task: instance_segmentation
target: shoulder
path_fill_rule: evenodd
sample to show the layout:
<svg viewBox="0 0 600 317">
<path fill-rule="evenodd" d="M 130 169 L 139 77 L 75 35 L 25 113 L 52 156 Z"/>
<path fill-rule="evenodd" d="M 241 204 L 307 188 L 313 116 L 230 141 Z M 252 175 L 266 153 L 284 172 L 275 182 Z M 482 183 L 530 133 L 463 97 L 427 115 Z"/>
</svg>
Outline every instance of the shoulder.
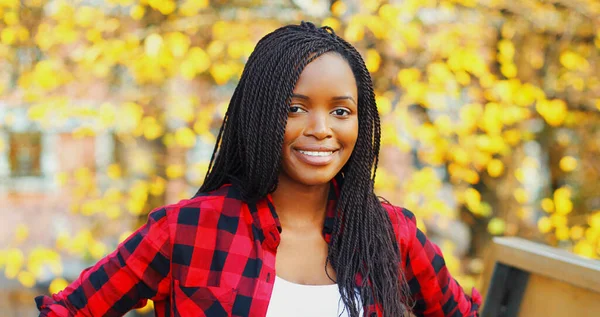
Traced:
<svg viewBox="0 0 600 317">
<path fill-rule="evenodd" d="M 416 218 L 414 214 L 409 210 L 403 207 L 393 205 L 388 202 L 382 201 L 381 204 L 382 206 L 387 212 L 391 222 L 395 229 L 398 227 L 407 227 L 405 226 L 416 227 Z"/>
<path fill-rule="evenodd" d="M 149 215 L 149 221 L 157 222 L 182 223 L 187 223 L 198 222 L 198 217 L 200 212 L 221 213 L 226 210 L 230 213 L 239 213 L 239 207 L 241 203 L 238 191 L 230 185 L 224 185 L 218 189 L 210 192 L 200 193 L 189 199 L 185 199 L 181 200 L 176 203 L 163 206 L 152 211 Z"/>
<path fill-rule="evenodd" d="M 409 222 L 416 223 L 416 219 L 414 214 L 409 210 L 403 207 L 393 205 L 388 202 L 382 201 L 381 204 L 382 206 L 387 212 L 393 225 L 404 224 L 402 223 Z"/>
<path fill-rule="evenodd" d="M 396 206 L 385 201 L 381 202 L 382 207 L 386 210 L 392 225 L 399 244 L 403 247 L 409 245 L 413 238 L 417 233 L 416 217 L 411 211 L 403 207 Z"/>
</svg>

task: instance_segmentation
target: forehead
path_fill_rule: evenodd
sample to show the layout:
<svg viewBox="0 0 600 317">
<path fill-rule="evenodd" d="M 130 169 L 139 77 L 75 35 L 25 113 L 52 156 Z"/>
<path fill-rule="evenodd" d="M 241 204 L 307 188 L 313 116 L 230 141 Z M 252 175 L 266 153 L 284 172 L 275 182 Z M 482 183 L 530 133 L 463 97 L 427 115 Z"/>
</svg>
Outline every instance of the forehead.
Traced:
<svg viewBox="0 0 600 317">
<path fill-rule="evenodd" d="M 308 95 L 312 94 L 317 95 L 342 96 L 346 95 L 357 98 L 357 84 L 353 73 L 347 61 L 341 55 L 334 53 L 326 53 L 316 58 L 304 68 L 293 92 Z"/>
</svg>

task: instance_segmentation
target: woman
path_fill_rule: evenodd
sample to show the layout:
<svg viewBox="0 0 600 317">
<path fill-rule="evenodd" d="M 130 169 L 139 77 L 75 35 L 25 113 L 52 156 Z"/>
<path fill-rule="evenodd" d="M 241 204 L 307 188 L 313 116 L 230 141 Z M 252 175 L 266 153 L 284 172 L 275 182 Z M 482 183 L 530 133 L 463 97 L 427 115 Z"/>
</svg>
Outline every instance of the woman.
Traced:
<svg viewBox="0 0 600 317">
<path fill-rule="evenodd" d="M 371 78 L 359 53 L 327 27 L 321 28 L 304 22 L 278 29 L 261 39 L 249 59 L 227 110 L 204 183 L 193 198 L 152 211 L 146 224 L 129 237 L 111 254 L 86 271 L 65 290 L 54 295 L 35 298 L 42 316 L 119 316 L 134 308 L 144 306 L 148 298 L 155 301 L 156 316 L 404 316 L 410 311 L 417 316 L 476 316 L 481 299 L 475 290 L 473 299 L 464 294 L 445 266 L 441 251 L 418 230 L 412 212 L 379 201 L 372 190 L 380 143 L 380 127 Z"/>
</svg>

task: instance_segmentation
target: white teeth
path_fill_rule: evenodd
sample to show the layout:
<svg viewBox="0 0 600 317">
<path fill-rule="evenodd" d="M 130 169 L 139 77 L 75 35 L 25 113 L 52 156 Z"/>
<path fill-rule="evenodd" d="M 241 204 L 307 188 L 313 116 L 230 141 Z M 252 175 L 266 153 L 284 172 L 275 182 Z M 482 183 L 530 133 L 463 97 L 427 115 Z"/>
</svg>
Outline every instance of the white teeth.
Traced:
<svg viewBox="0 0 600 317">
<path fill-rule="evenodd" d="M 328 156 L 333 154 L 333 151 L 305 151 L 299 150 L 300 153 L 311 156 L 322 156 L 320 157 Z"/>
</svg>

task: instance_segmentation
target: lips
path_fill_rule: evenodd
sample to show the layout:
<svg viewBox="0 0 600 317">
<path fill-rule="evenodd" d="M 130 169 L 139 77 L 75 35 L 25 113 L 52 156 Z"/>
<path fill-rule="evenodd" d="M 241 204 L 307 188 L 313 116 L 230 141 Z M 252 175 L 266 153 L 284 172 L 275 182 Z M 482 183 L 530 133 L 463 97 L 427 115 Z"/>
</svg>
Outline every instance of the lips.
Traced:
<svg viewBox="0 0 600 317">
<path fill-rule="evenodd" d="M 301 161 L 309 165 L 317 166 L 321 166 L 326 165 L 332 162 L 338 153 L 338 149 L 326 147 L 304 147 L 300 148 L 294 148 L 292 152 Z"/>
</svg>

